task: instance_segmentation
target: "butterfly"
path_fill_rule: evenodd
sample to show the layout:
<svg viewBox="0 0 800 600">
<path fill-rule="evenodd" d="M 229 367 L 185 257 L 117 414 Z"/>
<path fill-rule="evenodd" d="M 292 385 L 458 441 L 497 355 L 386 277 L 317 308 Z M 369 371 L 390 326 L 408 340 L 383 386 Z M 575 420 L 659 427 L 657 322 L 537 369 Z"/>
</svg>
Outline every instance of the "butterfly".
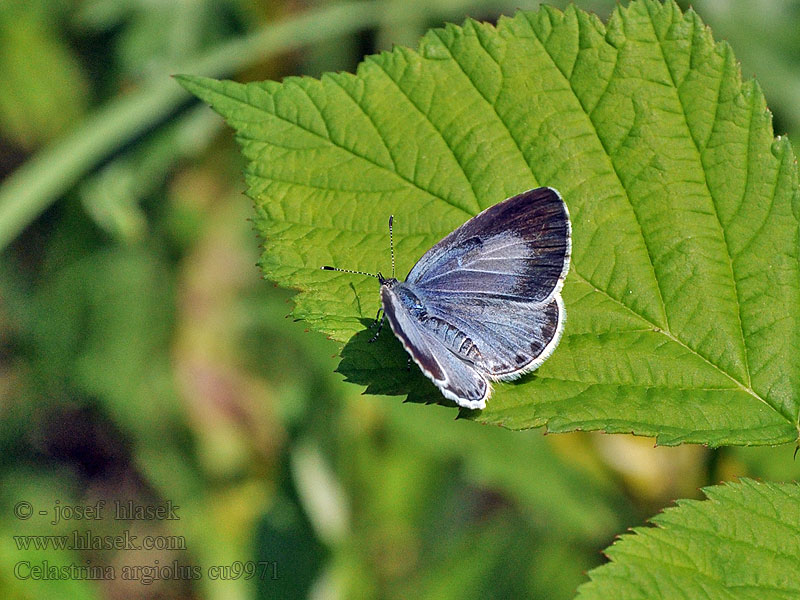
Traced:
<svg viewBox="0 0 800 600">
<path fill-rule="evenodd" d="M 394 278 L 394 254 L 391 239 L 392 218 L 389 222 L 393 277 L 387 278 L 380 275 L 325 266 L 321 269 L 369 275 L 379 279 L 382 311 L 392 330 L 412 359 L 448 400 L 468 409 L 484 409 L 492 391 L 491 382 L 512 380 L 539 367 L 553 352 L 561 338 L 566 316 L 560 292 L 569 269 L 571 250 L 571 226 L 567 206 L 554 188 L 540 187 L 509 198 L 488 208 L 460 226 L 427 251 L 412 268 L 404 282 Z"/>
</svg>

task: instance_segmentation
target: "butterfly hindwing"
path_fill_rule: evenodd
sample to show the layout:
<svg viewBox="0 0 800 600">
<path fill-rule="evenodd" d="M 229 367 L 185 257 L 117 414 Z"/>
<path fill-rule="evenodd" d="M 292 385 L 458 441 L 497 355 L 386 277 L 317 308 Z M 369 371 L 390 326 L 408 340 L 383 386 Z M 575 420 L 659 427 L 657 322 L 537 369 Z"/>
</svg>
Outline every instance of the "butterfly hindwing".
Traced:
<svg viewBox="0 0 800 600">
<path fill-rule="evenodd" d="M 381 297 L 385 315 L 393 331 L 414 361 L 442 392 L 445 397 L 464 407 L 474 409 L 483 409 L 490 390 L 489 382 L 472 365 L 458 357 L 446 347 L 442 340 L 421 325 L 420 321 L 412 315 L 407 304 L 403 300 L 390 286 L 381 286 Z M 403 283 L 396 283 L 399 292 L 403 290 Z"/>
<path fill-rule="evenodd" d="M 474 363 L 474 368 L 491 379 L 512 379 L 539 366 L 552 352 L 561 337 L 565 313 L 560 295 L 556 295 L 548 302 L 539 304 L 511 301 L 493 297 L 451 299 L 440 295 L 428 296 L 421 290 L 415 290 L 426 310 L 426 317 L 419 326 L 430 330 L 432 335 L 442 340 L 453 352 Z"/>
</svg>

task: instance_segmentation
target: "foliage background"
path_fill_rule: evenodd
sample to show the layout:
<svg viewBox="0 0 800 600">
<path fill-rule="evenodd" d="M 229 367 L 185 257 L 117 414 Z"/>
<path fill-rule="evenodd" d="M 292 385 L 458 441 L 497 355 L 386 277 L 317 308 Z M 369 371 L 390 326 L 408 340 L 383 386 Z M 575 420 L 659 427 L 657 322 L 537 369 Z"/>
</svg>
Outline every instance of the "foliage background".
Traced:
<svg viewBox="0 0 800 600">
<path fill-rule="evenodd" d="M 792 448 L 655 448 L 651 439 L 585 434 L 543 436 L 540 431 L 513 432 L 453 419 L 454 410 L 366 396 L 334 374 L 336 346 L 286 318 L 291 294 L 262 281 L 254 265 L 259 254 L 232 134 L 208 108 L 193 103 L 166 74 L 189 69 L 228 44 L 315 9 L 328 10 L 336 3 L 228 0 L 162 4 L 141 0 L 7 0 L 0 7 L 0 194 L 18 181 L 8 176 L 24 166 L 31 188 L 46 186 L 49 177 L 76 183 L 48 194 L 27 220 L 0 203 L 0 239 L 9 239 L 0 268 L 0 593 L 7 598 L 166 598 L 511 597 L 570 598 L 613 538 L 680 497 L 700 497 L 698 487 L 745 475 L 780 481 L 796 479 L 800 466 L 791 460 Z M 469 16 L 489 20 L 536 2 L 444 0 L 401 2 L 382 3 L 372 24 L 362 8 L 333 12 L 298 35 L 314 41 L 271 56 L 220 53 L 213 74 L 243 81 L 354 69 L 361 57 L 397 43 L 413 46 L 426 28 Z M 800 6 L 789 0 L 747 2 L 703 0 L 692 4 L 719 39 L 729 39 L 746 77 L 757 76 L 774 114 L 776 133 L 800 134 Z M 21 499 L 46 508 L 56 503 L 87 505 L 101 499 L 156 503 L 169 500 L 180 507 L 180 521 L 125 524 L 104 519 L 97 531 L 185 536 L 185 552 L 21 552 L 12 535 L 66 533 L 85 524 L 50 525 L 44 519 L 16 520 L 11 509 Z M 191 564 L 203 567 L 252 560 L 277 562 L 277 579 L 129 582 L 21 581 L 12 572 L 20 560 L 122 565 Z M 614 3 L 598 0 L 577 3 L 606 19 Z M 77 167 L 66 159 L 94 156 Z"/>
</svg>

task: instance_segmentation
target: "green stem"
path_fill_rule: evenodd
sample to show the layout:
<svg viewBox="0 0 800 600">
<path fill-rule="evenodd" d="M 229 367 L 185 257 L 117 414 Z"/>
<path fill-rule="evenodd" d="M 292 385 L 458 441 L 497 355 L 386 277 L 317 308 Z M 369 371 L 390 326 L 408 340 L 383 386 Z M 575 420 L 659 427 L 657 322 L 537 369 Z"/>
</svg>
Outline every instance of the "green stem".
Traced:
<svg viewBox="0 0 800 600">
<path fill-rule="evenodd" d="M 190 96 L 166 74 L 151 79 L 138 90 L 114 100 L 90 117 L 70 134 L 41 151 L 10 175 L 0 187 L 0 250 L 6 247 L 20 232 L 52 203 L 66 192 L 88 171 L 94 167 L 105 157 L 154 126 Z M 349 2 L 312 11 L 266 28 L 253 35 L 230 42 L 196 59 L 178 67 L 174 71 L 211 76 L 219 76 L 239 70 L 246 66 L 262 61 L 269 56 L 309 44 L 333 38 L 378 25 L 385 19 L 380 2 Z"/>
</svg>

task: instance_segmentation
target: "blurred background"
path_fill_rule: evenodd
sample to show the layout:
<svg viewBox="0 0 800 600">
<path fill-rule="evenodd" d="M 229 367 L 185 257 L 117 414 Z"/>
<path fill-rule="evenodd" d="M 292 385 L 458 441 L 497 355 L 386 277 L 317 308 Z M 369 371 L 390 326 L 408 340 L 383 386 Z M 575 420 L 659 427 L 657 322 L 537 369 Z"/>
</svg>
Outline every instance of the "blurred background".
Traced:
<svg viewBox="0 0 800 600">
<path fill-rule="evenodd" d="M 354 68 L 364 55 L 399 44 L 414 46 L 426 28 L 471 17 L 487 21 L 539 3 L 523 0 L 405 0 L 344 4 L 319 0 L 4 0 L 0 1 L 0 582 L 0 597 L 12 599 L 501 598 L 569 598 L 615 537 L 681 497 L 700 497 L 699 487 L 745 475 L 785 482 L 800 474 L 790 448 L 655 448 L 652 439 L 586 434 L 544 436 L 540 430 L 513 432 L 456 419 L 452 408 L 403 404 L 399 398 L 365 396 L 335 373 L 337 346 L 289 318 L 292 294 L 263 280 L 255 266 L 259 250 L 233 134 L 209 108 L 192 101 L 168 75 L 187 72 L 247 81 Z M 694 7 L 719 38 L 730 41 L 746 78 L 756 76 L 764 88 L 778 134 L 800 134 L 800 3 L 792 0 L 693 0 Z M 87 534 L 151 537 L 154 549 L 43 548 L 23 536 Z M 175 518 L 126 521 L 112 518 L 115 500 L 126 506 L 172 506 Z M 605 20 L 615 3 L 599 0 L 577 3 Z M 78 509 L 104 505 L 102 519 L 77 521 Z M 88 567 L 112 568 L 114 576 L 103 579 Z M 84 569 L 52 572 L 52 565 Z"/>
</svg>

